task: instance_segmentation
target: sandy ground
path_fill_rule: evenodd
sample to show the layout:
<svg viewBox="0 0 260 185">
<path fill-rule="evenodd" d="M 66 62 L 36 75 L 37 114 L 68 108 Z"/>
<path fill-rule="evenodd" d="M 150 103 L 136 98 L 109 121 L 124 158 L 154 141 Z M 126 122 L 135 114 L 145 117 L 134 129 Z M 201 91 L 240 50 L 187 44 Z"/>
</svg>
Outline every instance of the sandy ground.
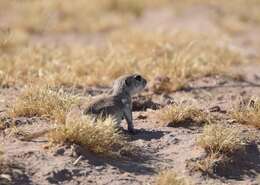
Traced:
<svg viewBox="0 0 260 185">
<path fill-rule="evenodd" d="M 43 137 L 31 142 L 21 141 L 14 137 L 5 137 L 4 132 L 0 131 L 0 136 L 4 141 L 4 147 L 6 154 L 6 158 L 14 164 L 12 171 L 6 174 L 12 174 L 14 180 L 13 184 L 36 185 L 59 184 L 69 185 L 80 184 L 98 184 L 102 185 L 109 184 L 117 185 L 130 184 L 134 185 L 145 184 L 152 184 L 157 173 L 166 169 L 171 169 L 190 178 L 193 184 L 242 184 L 247 185 L 260 184 L 260 140 L 256 141 L 255 145 L 248 148 L 247 155 L 239 158 L 232 167 L 217 170 L 213 176 L 204 175 L 199 172 L 192 172 L 189 167 L 190 161 L 205 155 L 204 151 L 196 145 L 196 138 L 202 131 L 202 127 L 198 126 L 168 127 L 161 127 L 153 116 L 153 109 L 155 104 L 166 106 L 168 98 L 174 101 L 184 97 L 195 99 L 203 110 L 209 111 L 213 107 L 220 107 L 215 113 L 224 122 L 231 121 L 226 112 L 231 109 L 231 103 L 238 96 L 248 97 L 252 96 L 260 96 L 260 64 L 248 64 L 233 69 L 246 77 L 244 81 L 236 81 L 222 76 L 206 77 L 190 82 L 191 88 L 169 94 L 169 96 L 158 95 L 154 94 L 149 101 L 136 96 L 134 107 L 134 124 L 138 130 L 138 134 L 128 136 L 129 142 L 141 147 L 143 151 L 142 155 L 119 159 L 106 158 L 81 151 L 80 146 L 61 146 L 50 149 L 44 149 L 48 139 Z M 208 10 L 201 7 L 196 7 L 176 17 L 169 9 L 150 10 L 132 24 L 133 27 L 146 30 L 154 29 L 172 32 L 180 30 L 191 30 L 204 33 L 216 34 L 221 31 L 207 15 Z M 257 58 L 260 50 L 260 38 L 258 38 L 260 26 L 255 28 L 230 38 L 230 46 L 240 51 L 246 56 L 253 59 Z M 55 42 L 59 43 L 77 40 L 87 45 L 101 42 L 106 36 L 106 32 L 99 35 L 79 36 L 71 35 L 35 36 L 34 42 Z M 0 114 L 4 115 L 7 105 L 11 103 L 20 92 L 20 88 L 0 88 Z M 21 128 L 33 131 L 41 129 L 48 123 L 38 118 L 17 118 L 16 123 Z M 248 126 L 237 125 L 246 131 L 260 135 L 259 130 Z M 91 91 L 78 90 L 80 94 L 88 95 Z M 77 164 L 73 164 L 80 155 L 84 156 Z M 0 180 L 0 185 L 5 182 Z M 195 14 L 192 12 L 200 12 Z"/>
</svg>

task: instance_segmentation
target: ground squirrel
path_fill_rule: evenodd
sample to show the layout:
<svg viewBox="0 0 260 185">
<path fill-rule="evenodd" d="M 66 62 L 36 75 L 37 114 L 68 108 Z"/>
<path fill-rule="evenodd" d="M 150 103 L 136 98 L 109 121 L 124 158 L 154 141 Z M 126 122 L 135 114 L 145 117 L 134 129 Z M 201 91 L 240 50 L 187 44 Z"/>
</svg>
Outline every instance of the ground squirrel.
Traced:
<svg viewBox="0 0 260 185">
<path fill-rule="evenodd" d="M 104 118 L 108 116 L 112 116 L 115 119 L 118 127 L 124 117 L 127 122 L 129 132 L 134 133 L 134 128 L 132 118 L 132 101 L 131 97 L 135 94 L 143 90 L 146 86 L 147 82 L 142 76 L 137 74 L 131 75 L 125 75 L 120 77 L 114 81 L 112 89 L 106 94 L 93 99 L 87 106 L 84 111 L 83 114 L 91 115 L 97 118 L 102 117 Z M 48 133 L 54 129 L 45 129 L 45 130 L 25 136 L 22 140 L 31 140 L 39 137 Z"/>
<path fill-rule="evenodd" d="M 93 100 L 85 109 L 83 113 L 86 114 L 93 115 L 96 117 L 103 117 L 112 116 L 116 121 L 118 126 L 125 117 L 128 126 L 128 131 L 132 133 L 134 132 L 134 128 L 132 118 L 132 102 L 131 97 L 135 94 L 143 90 L 148 82 L 139 74 L 134 74 L 132 75 L 125 75 L 120 77 L 114 81 L 113 86 L 111 90 L 108 94 L 104 95 Z"/>
</svg>

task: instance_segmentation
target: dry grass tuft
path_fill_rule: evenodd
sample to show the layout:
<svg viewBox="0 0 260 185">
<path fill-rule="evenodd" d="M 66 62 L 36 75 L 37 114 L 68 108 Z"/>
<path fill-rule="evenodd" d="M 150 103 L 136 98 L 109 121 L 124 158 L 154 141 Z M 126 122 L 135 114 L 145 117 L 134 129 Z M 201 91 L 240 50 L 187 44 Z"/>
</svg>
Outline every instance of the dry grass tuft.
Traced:
<svg viewBox="0 0 260 185">
<path fill-rule="evenodd" d="M 208 152 L 211 153 L 231 154 L 232 153 L 243 148 L 244 144 L 243 140 L 241 137 L 241 129 L 236 127 L 229 127 L 225 125 L 219 124 L 211 124 L 205 126 L 202 134 L 199 138 L 198 140 L 198 144 Z"/>
<path fill-rule="evenodd" d="M 4 153 L 1 145 L 0 145 L 0 167 L 3 162 L 3 159 L 4 157 L 3 157 L 4 156 Z M 0 168 L 1 168 L 1 167 Z"/>
<path fill-rule="evenodd" d="M 165 107 L 157 111 L 157 116 L 158 118 L 161 122 L 163 126 L 184 126 L 188 124 L 198 124 L 209 123 L 210 121 L 209 116 L 204 112 L 194 105 L 186 103 L 177 103 Z"/>
<path fill-rule="evenodd" d="M 244 154 L 246 145 L 254 138 L 251 138 L 242 132 L 241 128 L 228 126 L 229 125 L 215 124 L 205 125 L 202 135 L 198 139 L 198 145 L 205 149 L 206 153 L 206 157 L 201 159 L 196 162 L 196 168 L 205 173 L 212 173 L 217 166 L 218 165 L 228 165 L 229 162 L 232 162 L 232 157 L 235 153 L 239 153 Z"/>
<path fill-rule="evenodd" d="M 38 33 L 53 33 L 76 32 L 82 32 L 80 33 L 103 31 L 122 26 L 142 13 L 144 9 L 166 3 L 168 0 L 104 0 L 94 1 L 76 0 L 72 3 L 69 1 L 56 0 L 56 1 L 49 0 L 41 1 L 23 1 L 11 2 L 7 0 L 1 0 L 1 8 L 0 6 L 1 16 L 6 24 L 12 29 L 19 29 L 27 32 L 31 34 Z"/>
<path fill-rule="evenodd" d="M 0 27 L 0 53 L 1 55 L 3 51 L 4 52 L 11 51 L 12 49 L 17 48 L 22 45 L 25 45 L 27 43 L 28 39 L 28 38 L 27 34 L 21 31 L 15 30 L 5 29 L 1 29 Z"/>
<path fill-rule="evenodd" d="M 166 80 L 161 81 L 159 85 L 155 85 L 153 89 L 156 93 L 157 91 L 170 92 L 186 86 L 189 81 L 202 76 L 230 73 L 229 69 L 234 64 L 242 63 L 244 60 L 240 55 L 224 47 L 221 47 L 215 42 L 202 36 L 194 34 L 184 34 L 169 35 L 161 33 L 140 32 L 131 30 L 121 30 L 109 36 L 110 44 L 105 45 L 104 49 L 90 48 L 86 48 L 82 46 L 77 46 L 72 44 L 68 46 L 61 46 L 54 48 L 41 46 L 37 47 L 31 46 L 16 53 L 11 55 L 4 56 L 0 56 L 0 85 L 29 84 L 27 83 L 42 84 L 48 84 L 52 86 L 68 86 L 105 85 L 109 85 L 114 79 L 123 74 L 137 72 L 141 74 L 147 78 L 151 84 L 156 83 L 156 79 L 164 74 Z M 129 35 L 129 39 L 124 36 Z"/>
<path fill-rule="evenodd" d="M 186 178 L 182 177 L 181 177 L 174 172 L 174 171 L 169 170 L 167 171 L 161 172 L 158 176 L 155 182 L 155 185 L 188 185 L 190 184 Z"/>
<path fill-rule="evenodd" d="M 5 163 L 4 156 L 3 146 L 1 145 L 0 145 L 0 176 L 1 174 L 5 169 L 6 167 Z M 1 177 L 0 180 L 1 182 Z"/>
<path fill-rule="evenodd" d="M 193 168 L 193 169 L 198 170 L 204 173 L 208 173 L 208 174 L 212 173 L 218 164 L 222 164 L 220 163 L 226 160 L 221 155 L 214 153 L 211 154 L 204 158 L 197 161 L 196 162 L 194 167 Z"/>
<path fill-rule="evenodd" d="M 59 91 L 55 91 L 47 87 L 37 87 L 31 86 L 26 88 L 23 93 L 19 96 L 9 112 L 12 117 L 30 117 L 39 116 L 48 118 L 54 120 L 58 123 L 65 123 L 66 114 L 68 113 L 71 107 L 79 101 L 79 97 L 70 95 L 66 93 L 61 90 Z"/>
<path fill-rule="evenodd" d="M 66 121 L 64 125 L 60 125 L 55 129 L 49 133 L 48 137 L 50 142 L 54 144 L 73 143 L 80 145 L 89 151 L 96 153 L 108 154 L 112 154 L 113 152 L 120 151 L 117 149 L 124 147 L 126 141 L 124 137 L 120 133 L 115 126 L 116 125 L 113 119 L 109 117 L 105 120 L 98 120 L 95 122 L 91 117 L 82 115 L 83 116 L 75 116 L 69 117 Z"/>
<path fill-rule="evenodd" d="M 4 120 L 0 118 L 0 130 L 6 129 L 5 128 Z"/>
<path fill-rule="evenodd" d="M 0 30 L 0 51 L 3 51 L 7 49 L 7 47 L 8 49 L 10 45 L 9 43 L 11 39 L 10 32 L 10 30 L 6 29 L 8 30 Z"/>
<path fill-rule="evenodd" d="M 113 51 L 117 51 L 116 56 L 127 56 L 125 62 L 133 64 L 127 67 L 128 71 L 137 71 L 147 77 L 150 81 L 154 81 L 156 77 L 164 75 L 166 76 L 167 81 L 166 85 L 169 89 L 162 89 L 165 91 L 173 91 L 183 87 L 191 80 L 203 76 L 221 74 L 230 74 L 230 67 L 235 64 L 243 63 L 244 59 L 237 53 L 225 47 L 220 45 L 214 37 L 210 38 L 204 35 L 189 33 L 178 33 L 173 35 L 169 34 L 154 32 L 156 33 L 146 32 L 147 33 L 131 30 L 123 30 L 123 33 L 116 32 L 112 35 Z M 129 37 L 125 37 L 126 33 Z"/>
<path fill-rule="evenodd" d="M 163 4 L 164 4 L 169 1 L 167 0 L 146 0 L 110 0 L 110 1 L 107 5 L 109 10 L 115 11 L 116 12 L 123 13 L 127 12 L 131 13 L 136 16 L 140 16 L 145 9 L 145 8 L 157 6 Z"/>
<path fill-rule="evenodd" d="M 241 124 L 252 125 L 258 128 L 260 128 L 260 100 L 257 98 L 251 98 L 250 100 L 246 101 L 241 101 L 239 105 L 234 106 L 233 110 L 231 112 L 232 117 L 239 123 Z"/>
<path fill-rule="evenodd" d="M 32 92 L 32 87 L 31 87 L 25 91 L 25 92 L 17 101 L 11 111 L 12 116 L 24 116 L 28 117 L 35 116 L 41 116 L 49 118 L 56 121 L 56 124 L 52 125 L 49 129 L 41 131 L 37 133 L 26 133 L 21 130 L 14 127 L 12 133 L 24 137 L 25 140 L 38 137 L 47 134 L 50 144 L 62 144 L 67 143 L 72 144 L 78 144 L 87 150 L 96 153 L 104 154 L 108 155 L 113 154 L 121 154 L 121 149 L 131 154 L 138 148 L 130 146 L 132 144 L 126 144 L 126 140 L 117 128 L 113 119 L 109 117 L 104 120 L 99 119 L 95 120 L 88 116 L 83 115 L 78 107 L 73 105 L 79 101 L 79 97 L 75 97 L 67 94 L 61 91 L 59 93 L 48 88 L 39 88 Z"/>
<path fill-rule="evenodd" d="M 248 1 L 242 0 L 229 1 L 221 0 L 216 1 L 200 0 L 186 0 L 182 1 L 176 1 L 174 6 L 178 13 L 191 7 L 205 7 L 211 10 L 208 16 L 215 22 L 218 26 L 231 34 L 234 34 L 242 32 L 248 29 L 252 29 L 251 26 L 260 22 L 260 12 L 259 14 L 260 2 L 257 0 L 252 0 Z"/>
</svg>

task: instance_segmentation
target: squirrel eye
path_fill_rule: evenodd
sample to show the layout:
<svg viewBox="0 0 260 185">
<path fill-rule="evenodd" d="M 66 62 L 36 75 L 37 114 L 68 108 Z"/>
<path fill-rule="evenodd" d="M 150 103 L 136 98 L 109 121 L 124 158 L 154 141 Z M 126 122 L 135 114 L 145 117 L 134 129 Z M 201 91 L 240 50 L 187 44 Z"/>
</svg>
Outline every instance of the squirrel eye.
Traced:
<svg viewBox="0 0 260 185">
<path fill-rule="evenodd" d="M 141 81 L 142 77 L 140 75 L 136 75 L 135 78 L 137 81 Z"/>
<path fill-rule="evenodd" d="M 125 83 L 127 86 L 131 86 L 131 78 L 130 80 L 129 78 L 125 80 Z"/>
</svg>

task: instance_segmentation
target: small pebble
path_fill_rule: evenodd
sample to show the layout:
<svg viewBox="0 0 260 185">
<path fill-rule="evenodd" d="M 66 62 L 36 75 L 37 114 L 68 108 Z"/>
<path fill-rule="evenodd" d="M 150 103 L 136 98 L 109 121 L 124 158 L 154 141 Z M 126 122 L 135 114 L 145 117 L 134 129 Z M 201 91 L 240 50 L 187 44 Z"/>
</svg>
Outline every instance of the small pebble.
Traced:
<svg viewBox="0 0 260 185">
<path fill-rule="evenodd" d="M 96 166 L 95 169 L 99 171 L 103 170 L 104 168 L 104 166 Z"/>
</svg>

